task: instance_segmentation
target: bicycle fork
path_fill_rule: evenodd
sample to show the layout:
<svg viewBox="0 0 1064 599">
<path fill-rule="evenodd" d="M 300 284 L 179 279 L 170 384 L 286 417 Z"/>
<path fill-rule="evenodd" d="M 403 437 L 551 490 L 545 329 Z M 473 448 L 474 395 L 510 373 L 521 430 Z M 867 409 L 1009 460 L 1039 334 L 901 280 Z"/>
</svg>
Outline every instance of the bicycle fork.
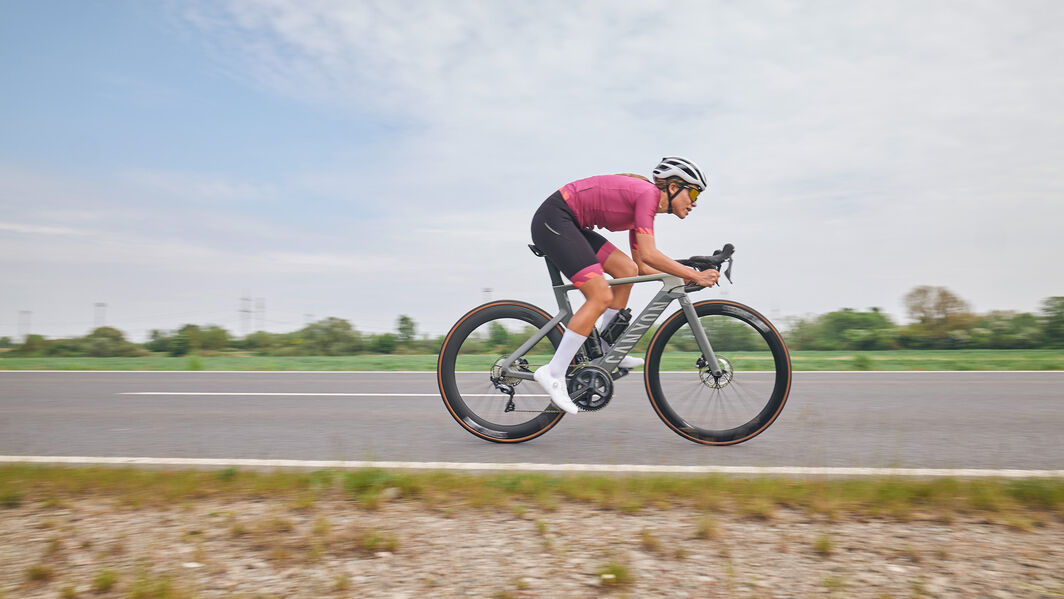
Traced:
<svg viewBox="0 0 1064 599">
<path fill-rule="evenodd" d="M 710 372 L 714 378 L 718 378 L 722 376 L 723 372 L 702 326 L 693 304 L 686 293 L 678 299 L 682 309 L 692 330 L 695 340 L 702 354 L 702 358 L 706 364 L 697 364 L 700 367 L 708 366 Z"/>
</svg>

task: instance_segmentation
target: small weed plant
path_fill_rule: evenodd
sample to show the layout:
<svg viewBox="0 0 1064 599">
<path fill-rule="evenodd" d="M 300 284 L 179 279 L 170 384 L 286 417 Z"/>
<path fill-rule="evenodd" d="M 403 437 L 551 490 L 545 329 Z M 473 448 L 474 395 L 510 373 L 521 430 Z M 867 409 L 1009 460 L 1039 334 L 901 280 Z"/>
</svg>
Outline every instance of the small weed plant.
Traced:
<svg viewBox="0 0 1064 599">
<path fill-rule="evenodd" d="M 157 577 L 148 572 L 144 572 L 134 581 L 128 595 L 129 599 L 184 599 L 189 596 L 178 589 L 168 577 Z"/>
<path fill-rule="evenodd" d="M 26 571 L 26 577 L 28 581 L 36 583 L 42 583 L 51 580 L 55 574 L 53 568 L 45 564 L 40 563 L 30 566 Z"/>
<path fill-rule="evenodd" d="M 632 585 L 635 581 L 635 577 L 628 566 L 616 560 L 610 560 L 598 568 L 597 573 L 602 584 L 607 587 L 618 587 Z"/>
<path fill-rule="evenodd" d="M 97 593 L 106 593 L 115 587 L 118 578 L 117 573 L 112 570 L 106 569 L 100 571 L 93 580 L 92 586 L 92 590 Z"/>
<path fill-rule="evenodd" d="M 12 490 L 0 490 L 0 507 L 10 509 L 18 507 L 21 505 L 24 496 L 22 493 Z"/>
<path fill-rule="evenodd" d="M 694 535 L 695 538 L 705 540 L 717 539 L 720 535 L 716 520 L 711 516 L 707 515 L 699 518 L 696 524 L 696 529 Z"/>
<path fill-rule="evenodd" d="M 813 543 L 813 551 L 822 557 L 829 557 L 834 551 L 834 543 L 831 537 L 826 534 L 820 534 Z"/>
<path fill-rule="evenodd" d="M 640 545 L 645 551 L 650 552 L 657 553 L 662 551 L 662 543 L 658 537 L 654 535 L 652 531 L 648 528 L 643 528 L 640 533 Z"/>
</svg>

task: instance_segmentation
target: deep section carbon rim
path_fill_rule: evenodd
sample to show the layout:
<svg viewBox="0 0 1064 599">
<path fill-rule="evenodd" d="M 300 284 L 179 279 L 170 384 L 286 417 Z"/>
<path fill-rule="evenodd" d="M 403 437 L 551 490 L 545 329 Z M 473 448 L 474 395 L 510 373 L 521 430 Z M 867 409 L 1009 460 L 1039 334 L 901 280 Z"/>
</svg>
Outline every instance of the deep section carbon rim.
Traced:
<svg viewBox="0 0 1064 599">
<path fill-rule="evenodd" d="M 746 441 L 765 430 L 779 415 L 789 394 L 791 375 L 789 356 L 782 338 L 768 320 L 747 306 L 724 300 L 711 300 L 694 304 L 697 314 L 724 372 L 721 377 L 714 377 L 704 362 L 686 317 L 681 310 L 669 317 L 657 331 L 650 344 L 644 374 L 648 395 L 657 414 L 676 433 L 699 444 L 730 445 Z"/>
<path fill-rule="evenodd" d="M 477 436 L 491 441 L 511 443 L 525 441 L 542 434 L 557 423 L 563 415 L 551 403 L 549 397 L 534 381 L 511 377 L 501 377 L 502 362 L 537 330 L 549 322 L 549 314 L 534 306 L 523 302 L 504 300 L 483 305 L 469 312 L 456 323 L 445 339 L 438 362 L 438 379 L 441 395 L 449 412 L 462 427 Z M 562 335 L 562 330 L 557 327 L 510 367 L 530 372 L 549 361 Z M 515 391 L 512 399 L 504 390 L 507 385 Z"/>
</svg>

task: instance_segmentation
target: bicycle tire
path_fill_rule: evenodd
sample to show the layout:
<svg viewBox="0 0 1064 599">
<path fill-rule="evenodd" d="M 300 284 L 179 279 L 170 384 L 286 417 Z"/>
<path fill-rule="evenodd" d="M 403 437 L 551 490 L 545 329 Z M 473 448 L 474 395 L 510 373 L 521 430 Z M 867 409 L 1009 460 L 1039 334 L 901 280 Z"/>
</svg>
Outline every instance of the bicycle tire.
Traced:
<svg viewBox="0 0 1064 599">
<path fill-rule="evenodd" d="M 780 333 L 765 317 L 743 304 L 725 300 L 707 300 L 695 304 L 694 308 L 721 364 L 731 370 L 718 380 L 707 374 L 709 369 L 696 363 L 701 355 L 691 335 L 687 319 L 682 309 L 673 314 L 658 328 L 649 345 L 644 375 L 648 397 L 656 413 L 669 428 L 684 438 L 706 445 L 732 445 L 744 442 L 761 433 L 777 419 L 785 404 L 790 390 L 792 374 L 788 351 Z M 662 362 L 668 353 L 668 368 L 679 368 L 679 372 L 664 370 Z M 761 363 L 767 363 L 769 370 L 752 368 Z M 723 424 L 708 421 L 720 418 Z"/>
<path fill-rule="evenodd" d="M 497 331 L 493 324 L 505 328 L 504 321 L 523 322 L 538 330 L 550 322 L 550 315 L 534 305 L 514 300 L 501 300 L 478 306 L 459 319 L 446 336 L 439 355 L 437 373 L 441 397 L 451 416 L 465 429 L 477 437 L 497 443 L 519 443 L 538 437 L 557 424 L 565 414 L 551 404 L 550 399 L 533 380 L 514 379 L 514 411 L 505 411 L 508 395 L 499 391 L 491 381 L 491 368 L 468 371 L 457 370 L 464 347 L 484 345 L 483 334 Z M 564 330 L 558 325 L 527 356 L 532 356 L 538 347 L 541 351 L 537 358 L 549 360 L 560 341 Z M 507 335 L 506 343 L 493 345 L 495 355 L 506 357 L 528 339 L 528 334 Z M 549 350 L 550 355 L 541 353 Z"/>
</svg>

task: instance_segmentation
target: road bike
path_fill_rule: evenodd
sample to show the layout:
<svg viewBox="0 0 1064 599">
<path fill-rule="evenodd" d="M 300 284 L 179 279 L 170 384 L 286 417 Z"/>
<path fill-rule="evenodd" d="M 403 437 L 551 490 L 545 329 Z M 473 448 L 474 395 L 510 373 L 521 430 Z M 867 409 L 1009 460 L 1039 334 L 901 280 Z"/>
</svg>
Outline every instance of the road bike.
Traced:
<svg viewBox="0 0 1064 599">
<path fill-rule="evenodd" d="M 643 376 L 646 391 L 654 411 L 669 428 L 686 439 L 706 445 L 734 445 L 755 437 L 775 421 L 785 405 L 791 385 L 791 366 L 786 344 L 777 330 L 763 315 L 738 302 L 719 299 L 693 302 L 688 295 L 704 288 L 672 275 L 663 273 L 607 280 L 610 285 L 660 282 L 662 287 L 637 317 L 610 330 L 611 349 L 603 354 L 595 329 L 570 365 L 566 376 L 570 396 L 584 413 L 604 409 L 614 395 L 615 381 L 630 373 L 618 364 L 648 332 L 653 330 L 646 353 Z M 533 379 L 533 371 L 550 360 L 573 313 L 567 294 L 577 287 L 563 282 L 559 270 L 537 247 L 529 245 L 534 254 L 545 258 L 559 310 L 555 316 L 536 306 L 519 300 L 496 300 L 474 308 L 459 319 L 446 336 L 438 358 L 437 376 L 441 396 L 450 414 L 464 429 L 485 440 L 513 444 L 534 439 L 554 427 L 565 415 Z M 723 276 L 731 281 L 733 245 L 729 243 L 709 256 L 696 256 L 678 261 L 698 270 L 716 269 L 728 264 Z M 681 307 L 654 329 L 655 323 L 674 300 Z"/>
</svg>

